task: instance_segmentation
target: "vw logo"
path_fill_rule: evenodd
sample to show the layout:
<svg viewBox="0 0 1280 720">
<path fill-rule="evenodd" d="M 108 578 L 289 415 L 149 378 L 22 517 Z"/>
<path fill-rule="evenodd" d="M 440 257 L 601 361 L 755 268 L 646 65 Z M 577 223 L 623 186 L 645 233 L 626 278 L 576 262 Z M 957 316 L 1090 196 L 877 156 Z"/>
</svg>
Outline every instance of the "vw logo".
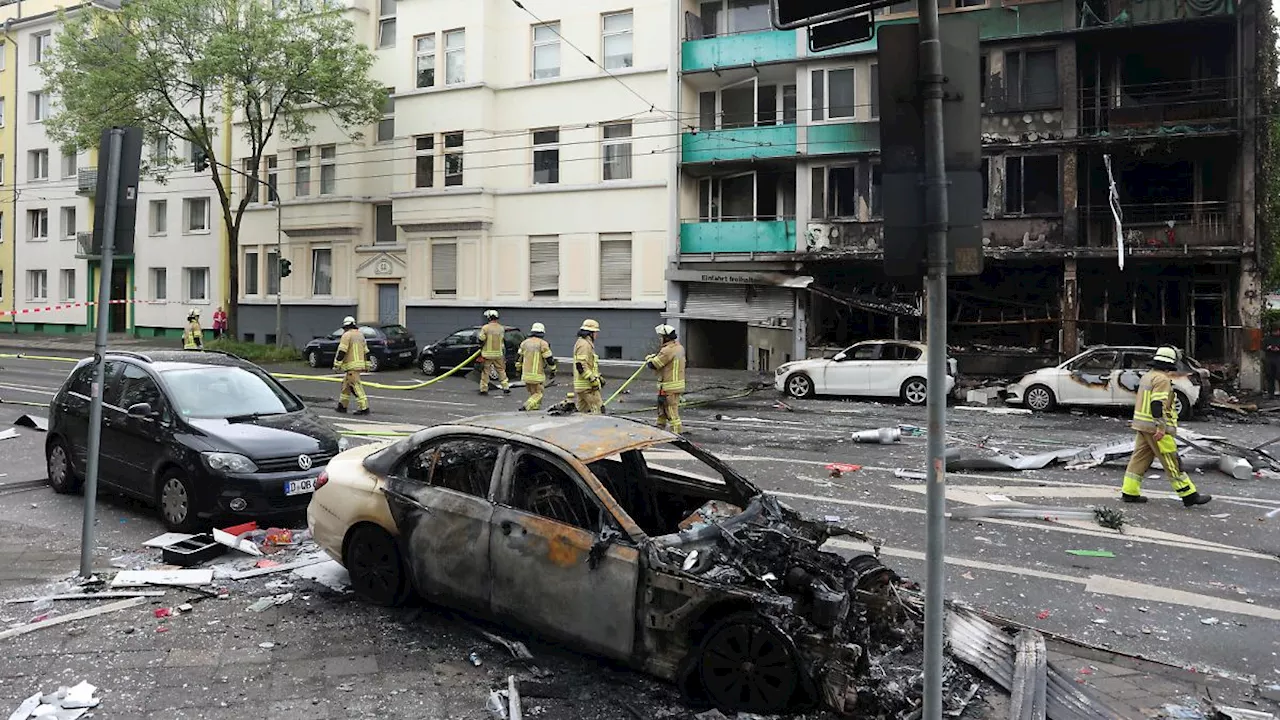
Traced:
<svg viewBox="0 0 1280 720">
<path fill-rule="evenodd" d="M 311 456 L 304 454 L 298 456 L 297 462 L 300 469 L 305 470 L 309 470 L 312 466 L 313 462 Z"/>
</svg>

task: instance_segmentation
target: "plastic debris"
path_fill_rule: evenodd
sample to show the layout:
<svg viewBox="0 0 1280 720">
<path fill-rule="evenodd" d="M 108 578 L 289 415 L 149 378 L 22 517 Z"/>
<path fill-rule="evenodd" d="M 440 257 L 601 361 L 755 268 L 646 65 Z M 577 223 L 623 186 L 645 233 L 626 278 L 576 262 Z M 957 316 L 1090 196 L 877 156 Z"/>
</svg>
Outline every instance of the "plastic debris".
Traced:
<svg viewBox="0 0 1280 720">
<path fill-rule="evenodd" d="M 1103 550 L 1067 550 L 1066 553 L 1074 556 L 1106 558 L 1114 558 L 1115 556 L 1114 552 Z"/>
<path fill-rule="evenodd" d="M 153 610 L 153 614 L 155 618 L 169 618 L 172 614 L 170 608 L 166 607 L 161 607 Z"/>
<path fill-rule="evenodd" d="M 264 649 L 273 649 L 275 646 L 275 642 L 266 641 L 258 644 L 258 647 Z"/>
<path fill-rule="evenodd" d="M 1193 706 L 1183 706 L 1170 704 L 1166 704 L 1160 709 L 1163 716 L 1172 720 L 1207 720 L 1207 716 L 1200 708 Z"/>
<path fill-rule="evenodd" d="M 1047 619 L 1051 614 L 1051 610 L 1045 609 L 1036 614 L 1037 619 L 1042 620 Z"/>
<path fill-rule="evenodd" d="M 477 667 L 481 666 L 482 662 L 481 658 L 477 653 L 473 651 L 468 656 L 468 660 L 472 665 Z"/>
<path fill-rule="evenodd" d="M 1220 619 L 1213 617 L 1207 617 L 1200 620 L 1201 624 L 1208 626 L 1215 626 L 1221 623 Z"/>
<path fill-rule="evenodd" d="M 863 466 L 850 464 L 833 463 L 827 465 L 826 469 L 830 472 L 830 476 L 836 478 L 840 477 L 847 472 L 855 472 L 861 470 Z"/>
<path fill-rule="evenodd" d="M 1035 506 L 1016 504 L 1006 505 L 986 505 L 956 508 L 948 512 L 952 519 L 1000 518 L 1007 519 L 1042 519 L 1051 521 L 1058 520 L 1092 520 L 1096 517 L 1094 511 L 1086 508 L 1062 508 L 1046 506 Z"/>
<path fill-rule="evenodd" d="M 1271 713 L 1241 708 L 1230 707 L 1219 705 L 1215 705 L 1214 709 L 1218 717 L 1230 720 L 1275 720 L 1275 715 Z"/>
<path fill-rule="evenodd" d="M 261 598 L 249 606 L 247 610 L 254 612 L 262 612 L 272 607 L 290 602 L 294 597 L 294 593 L 283 593 L 285 594 L 269 596 Z"/>
</svg>

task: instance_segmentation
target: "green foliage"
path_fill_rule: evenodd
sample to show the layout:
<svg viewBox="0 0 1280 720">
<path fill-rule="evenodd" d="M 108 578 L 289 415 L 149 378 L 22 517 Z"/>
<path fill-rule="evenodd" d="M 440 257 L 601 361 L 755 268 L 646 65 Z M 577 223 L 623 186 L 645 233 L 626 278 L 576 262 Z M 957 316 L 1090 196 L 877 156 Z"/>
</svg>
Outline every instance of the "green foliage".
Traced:
<svg viewBox="0 0 1280 720">
<path fill-rule="evenodd" d="M 288 346 L 281 348 L 277 348 L 273 345 L 246 342 L 223 338 L 205 343 L 205 349 L 225 352 L 259 364 L 266 364 L 296 361 L 300 360 L 301 356 L 297 349 Z"/>
</svg>

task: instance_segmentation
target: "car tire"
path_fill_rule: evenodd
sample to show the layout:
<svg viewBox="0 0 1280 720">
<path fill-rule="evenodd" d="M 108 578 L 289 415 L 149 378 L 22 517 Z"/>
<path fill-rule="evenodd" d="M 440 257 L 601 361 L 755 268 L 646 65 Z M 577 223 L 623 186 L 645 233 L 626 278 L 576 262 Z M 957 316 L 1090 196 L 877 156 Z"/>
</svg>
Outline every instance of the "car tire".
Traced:
<svg viewBox="0 0 1280 720">
<path fill-rule="evenodd" d="M 787 712 L 800 685 L 800 668 L 791 642 L 773 624 L 754 612 L 738 612 L 722 618 L 702 637 L 697 656 L 698 672 L 703 690 L 714 705 L 722 711 L 773 715 Z"/>
<path fill-rule="evenodd" d="M 1194 407 L 1190 402 L 1186 395 L 1180 391 L 1174 390 L 1175 404 L 1175 409 L 1179 421 L 1188 420 L 1192 418 L 1194 414 Z"/>
<path fill-rule="evenodd" d="M 382 364 L 377 355 L 369 354 L 366 360 L 366 368 L 367 372 L 378 372 L 381 368 Z"/>
<path fill-rule="evenodd" d="M 423 373 L 428 376 L 434 376 L 438 374 L 438 368 L 435 360 L 431 357 L 423 357 L 420 362 L 420 368 Z"/>
<path fill-rule="evenodd" d="M 344 551 L 344 565 L 348 571 L 354 592 L 374 604 L 391 607 L 403 604 L 410 594 L 411 586 L 399 548 L 394 538 L 382 528 L 375 525 L 363 524 L 354 529 L 347 541 Z"/>
<path fill-rule="evenodd" d="M 189 533 L 200 529 L 201 523 L 195 508 L 195 495 L 192 483 L 180 469 L 168 468 L 162 475 L 156 491 L 156 503 L 162 522 L 169 531 Z"/>
<path fill-rule="evenodd" d="M 306 361 L 309 367 L 316 368 L 320 366 L 320 357 L 317 350 L 310 350 L 306 355 Z"/>
<path fill-rule="evenodd" d="M 926 379 L 918 377 L 913 377 L 905 381 L 900 389 L 900 395 L 903 401 L 910 405 L 917 406 L 922 406 L 927 404 L 928 396 Z"/>
<path fill-rule="evenodd" d="M 1056 398 L 1052 390 L 1048 387 L 1042 384 L 1037 384 L 1029 387 L 1024 395 L 1023 403 L 1026 407 L 1034 412 L 1049 412 L 1056 408 L 1057 403 Z"/>
<path fill-rule="evenodd" d="M 787 378 L 784 384 L 786 394 L 792 397 L 799 398 L 807 398 L 812 397 L 815 393 L 813 381 L 805 373 L 796 373 Z"/>
<path fill-rule="evenodd" d="M 61 494 L 73 494 L 81 491 L 84 480 L 76 475 L 70 451 L 65 441 L 60 437 L 55 437 L 47 444 L 46 453 L 48 480 L 54 492 Z"/>
</svg>

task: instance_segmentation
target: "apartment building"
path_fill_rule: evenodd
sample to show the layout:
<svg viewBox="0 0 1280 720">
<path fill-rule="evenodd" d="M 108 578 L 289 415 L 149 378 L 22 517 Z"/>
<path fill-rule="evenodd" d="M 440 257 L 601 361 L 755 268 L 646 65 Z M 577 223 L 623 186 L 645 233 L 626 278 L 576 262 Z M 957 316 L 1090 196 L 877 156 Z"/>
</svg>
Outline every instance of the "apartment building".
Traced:
<svg viewBox="0 0 1280 720">
<path fill-rule="evenodd" d="M 276 294 L 280 291 L 288 339 L 294 346 L 335 329 L 346 314 L 364 321 L 403 322 L 424 343 L 480 322 L 484 309 L 498 309 L 506 323 L 523 327 L 543 321 L 553 346 L 566 353 L 583 318 L 596 318 L 603 328 L 597 348 L 602 357 L 640 359 L 657 345 L 653 330 L 665 308 L 669 254 L 669 179 L 674 174 L 677 119 L 669 108 L 674 77 L 670 5 L 664 0 L 526 0 L 521 7 L 509 0 L 362 0 L 356 0 L 351 17 L 377 56 L 375 74 L 392 93 L 383 120 L 354 142 L 336 128 L 322 126 L 305 142 L 276 141 L 258 170 L 262 183 L 242 229 L 240 332 L 255 340 L 274 339 Z M 279 256 L 291 261 L 291 275 L 282 281 L 277 274 Z M 243 167 L 241 193 L 250 190 L 253 167 Z"/>
<path fill-rule="evenodd" d="M 20 332 L 65 333 L 94 330 L 97 310 L 86 302 L 96 301 L 101 259 L 91 249 L 93 201 L 97 183 L 96 152 L 74 152 L 58 146 L 45 132 L 44 123 L 56 109 L 57 99 L 46 88 L 40 64 L 59 31 L 56 6 L 52 3 L 38 13 L 31 2 L 22 2 L 26 14 L 8 23 L 7 43 L 14 47 L 6 59 L 14 73 L 10 116 L 12 160 L 3 164 L 7 174 L 5 219 L 6 244 L 12 246 L 12 267 L 5 285 L 14 309 L 29 311 L 11 319 L 10 330 Z M 210 179 L 193 173 L 190 148 L 172 138 L 150 138 L 143 155 L 152 173 L 140 184 L 134 252 L 115 256 L 109 284 L 113 301 L 108 315 L 109 331 L 148 337 L 180 337 L 188 307 L 200 308 L 207 318 L 226 296 L 220 215 Z M 165 183 L 156 182 L 154 174 L 165 175 Z"/>
<path fill-rule="evenodd" d="M 1261 303 L 1255 193 L 1258 26 L 1254 4 L 1228 0 L 952 0 L 941 11 L 975 20 L 980 26 L 983 96 L 985 272 L 979 277 L 951 279 L 949 338 L 964 371 L 1009 372 L 1070 356 L 1091 343 L 1176 344 L 1206 362 L 1240 368 L 1243 383 L 1258 382 L 1253 354 Z M 878 60 L 874 41 L 820 53 L 808 52 L 806 31 L 778 32 L 769 27 L 768 0 L 683 0 L 679 112 L 698 121 L 682 135 L 677 205 L 681 219 L 668 315 L 683 326 L 693 365 L 770 369 L 789 359 L 817 355 L 868 337 L 922 338 L 922 288 L 882 273 Z M 877 12 L 879 24 L 915 20 L 913 0 Z M 1107 194 L 1113 177 L 1124 213 L 1123 238 L 1117 238 Z M 1118 268 L 1118 239 L 1127 248 L 1124 269 Z"/>
</svg>

